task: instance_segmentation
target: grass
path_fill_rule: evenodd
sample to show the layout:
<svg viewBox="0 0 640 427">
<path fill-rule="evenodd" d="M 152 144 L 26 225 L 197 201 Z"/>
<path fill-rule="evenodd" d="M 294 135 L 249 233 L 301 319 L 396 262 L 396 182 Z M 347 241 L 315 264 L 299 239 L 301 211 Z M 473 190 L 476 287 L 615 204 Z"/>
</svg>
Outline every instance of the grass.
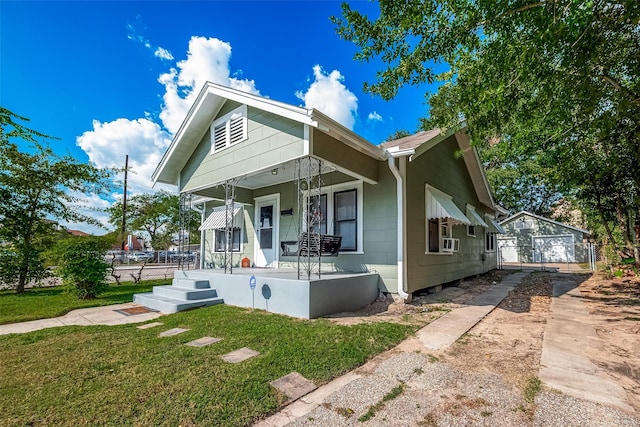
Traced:
<svg viewBox="0 0 640 427">
<path fill-rule="evenodd" d="M 542 390 L 542 384 L 541 380 L 537 377 L 533 377 L 529 379 L 529 380 L 523 391 L 523 395 L 526 402 L 530 404 L 534 404 L 536 395 Z"/>
<path fill-rule="evenodd" d="M 148 280 L 136 285 L 131 282 L 125 282 L 120 285 L 111 284 L 106 292 L 94 300 L 80 300 L 73 294 L 66 291 L 64 287 L 48 287 L 27 289 L 24 294 L 16 294 L 14 290 L 6 290 L 0 291 L 0 324 L 12 323 L 61 316 L 75 309 L 131 302 L 135 293 L 150 292 L 153 286 L 171 284 L 171 279 L 165 280 Z"/>
<path fill-rule="evenodd" d="M 388 393 L 383 396 L 382 400 L 373 405 L 369 407 L 367 412 L 358 418 L 358 421 L 365 422 L 369 420 L 375 416 L 376 412 L 380 411 L 384 406 L 386 402 L 394 399 L 401 395 L 407 386 L 403 383 L 393 388 L 389 393 Z"/>
<path fill-rule="evenodd" d="M 361 324 L 352 326 L 336 325 L 325 319 L 306 321 L 279 315 L 222 305 L 162 316 L 163 326 L 142 330 L 133 325 L 52 328 L 29 333 L 0 336 L 0 411 L 4 425 L 42 425 L 71 426 L 94 425 L 199 425 L 238 426 L 247 425 L 272 413 L 282 404 L 282 396 L 268 383 L 295 370 L 320 385 L 364 363 L 374 355 L 400 342 L 415 330 L 413 326 L 388 323 Z M 219 356 L 242 347 L 248 347 L 259 352 L 258 356 L 238 364 L 225 363 Z M 182 344 L 204 336 L 219 337 L 223 340 L 207 347 L 195 348 Z M 172 337 L 158 338 L 159 332 L 176 327 L 188 328 L 188 332 Z"/>
</svg>

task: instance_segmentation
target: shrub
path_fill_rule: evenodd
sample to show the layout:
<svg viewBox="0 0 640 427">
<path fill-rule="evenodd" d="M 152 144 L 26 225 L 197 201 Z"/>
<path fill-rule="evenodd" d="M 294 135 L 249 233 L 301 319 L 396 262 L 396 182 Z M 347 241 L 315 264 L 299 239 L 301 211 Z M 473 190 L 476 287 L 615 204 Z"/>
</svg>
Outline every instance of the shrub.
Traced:
<svg viewBox="0 0 640 427">
<path fill-rule="evenodd" d="M 105 261 L 104 256 L 110 244 L 104 239 L 97 237 L 89 237 L 83 236 L 61 240 L 56 247 L 57 258 L 59 263 L 56 273 L 62 278 L 64 284 L 68 289 L 77 294 L 80 299 L 93 299 L 108 288 L 106 277 L 111 265 Z"/>
</svg>

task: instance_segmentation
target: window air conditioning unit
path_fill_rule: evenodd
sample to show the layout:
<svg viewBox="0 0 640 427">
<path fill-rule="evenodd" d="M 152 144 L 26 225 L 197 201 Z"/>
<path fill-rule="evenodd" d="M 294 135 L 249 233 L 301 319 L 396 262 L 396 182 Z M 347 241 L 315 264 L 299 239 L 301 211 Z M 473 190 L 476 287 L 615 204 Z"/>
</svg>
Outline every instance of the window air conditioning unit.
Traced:
<svg viewBox="0 0 640 427">
<path fill-rule="evenodd" d="M 442 241 L 442 251 L 445 252 L 458 252 L 459 248 L 459 239 L 451 238 L 443 238 Z"/>
</svg>

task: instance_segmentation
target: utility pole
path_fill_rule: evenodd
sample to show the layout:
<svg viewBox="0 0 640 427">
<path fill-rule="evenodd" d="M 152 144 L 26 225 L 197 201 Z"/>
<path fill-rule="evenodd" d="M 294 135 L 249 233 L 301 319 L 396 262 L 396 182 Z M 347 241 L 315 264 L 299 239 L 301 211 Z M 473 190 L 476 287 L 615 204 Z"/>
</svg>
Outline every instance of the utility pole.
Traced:
<svg viewBox="0 0 640 427">
<path fill-rule="evenodd" d="M 122 244 L 122 250 L 126 249 L 125 248 L 126 240 L 125 236 L 126 232 L 126 220 L 127 198 L 127 184 L 128 162 L 128 153 L 125 158 L 124 182 L 123 208 L 122 223 L 122 235 L 123 239 Z"/>
</svg>

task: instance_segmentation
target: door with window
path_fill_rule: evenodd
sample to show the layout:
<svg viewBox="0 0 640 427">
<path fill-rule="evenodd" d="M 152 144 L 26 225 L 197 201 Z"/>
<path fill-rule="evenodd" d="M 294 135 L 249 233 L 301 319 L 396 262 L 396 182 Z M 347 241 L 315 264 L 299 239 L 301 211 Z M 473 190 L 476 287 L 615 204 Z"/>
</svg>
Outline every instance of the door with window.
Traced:
<svg viewBox="0 0 640 427">
<path fill-rule="evenodd" d="M 254 199 L 256 200 L 255 221 L 255 228 L 256 232 L 255 239 L 255 249 L 254 253 L 255 265 L 258 267 L 272 267 L 277 268 L 278 264 L 278 246 L 279 206 L 279 195 L 273 195 Z"/>
</svg>

